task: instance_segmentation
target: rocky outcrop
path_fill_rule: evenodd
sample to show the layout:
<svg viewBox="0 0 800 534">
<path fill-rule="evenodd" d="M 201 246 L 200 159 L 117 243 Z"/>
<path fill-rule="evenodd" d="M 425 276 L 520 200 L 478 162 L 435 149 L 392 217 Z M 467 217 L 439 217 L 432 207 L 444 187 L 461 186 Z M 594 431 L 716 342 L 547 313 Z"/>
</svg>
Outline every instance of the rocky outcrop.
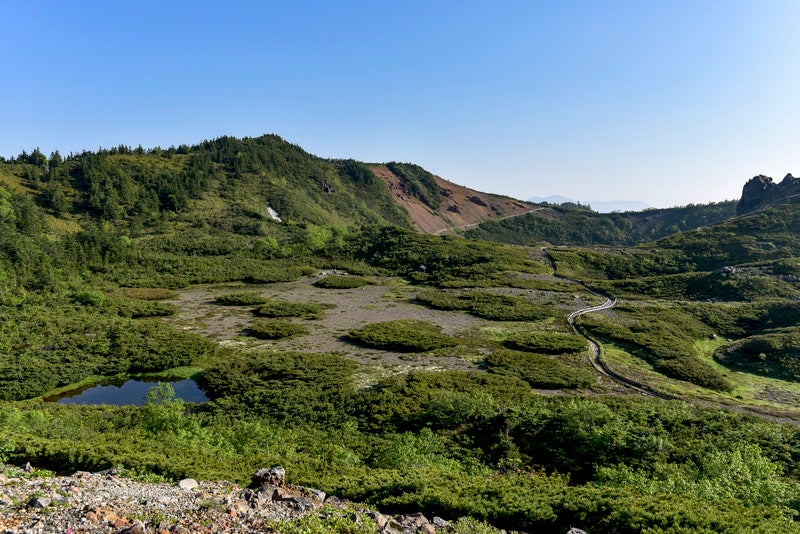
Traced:
<svg viewBox="0 0 800 534">
<path fill-rule="evenodd" d="M 138 534 L 243 533 L 275 532 L 275 521 L 294 520 L 313 513 L 322 516 L 340 515 L 345 520 L 357 524 L 364 521 L 374 522 L 376 531 L 381 533 L 413 534 L 457 531 L 453 524 L 437 516 L 429 520 L 422 514 L 391 516 L 357 506 L 316 489 L 286 483 L 286 471 L 281 467 L 262 469 L 253 474 L 251 488 L 243 488 L 228 482 L 197 482 L 192 479 L 185 479 L 176 484 L 141 482 L 123 477 L 116 471 L 94 473 L 80 472 L 64 477 L 47 477 L 0 464 L 0 534 L 37 533 L 41 532 Z"/>
<path fill-rule="evenodd" d="M 800 194 L 800 178 L 793 177 L 792 174 L 787 174 L 781 182 L 775 183 L 772 178 L 762 175 L 755 176 L 744 185 L 741 199 L 737 205 L 737 215 L 742 215 L 794 195 Z"/>
</svg>

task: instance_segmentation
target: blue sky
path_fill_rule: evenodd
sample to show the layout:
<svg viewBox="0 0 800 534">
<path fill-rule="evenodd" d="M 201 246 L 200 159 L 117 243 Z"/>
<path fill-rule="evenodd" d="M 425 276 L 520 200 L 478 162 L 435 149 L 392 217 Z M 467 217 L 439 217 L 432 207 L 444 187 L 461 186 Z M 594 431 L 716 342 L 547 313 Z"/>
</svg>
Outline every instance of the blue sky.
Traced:
<svg viewBox="0 0 800 534">
<path fill-rule="evenodd" d="M 247 136 L 275 133 L 319 156 L 415 162 L 448 179 L 484 191 L 524 198 L 559 194 L 580 200 L 641 200 L 658 207 L 738 198 L 745 180 L 760 172 L 781 179 L 788 171 L 800 175 L 800 99 L 796 96 L 800 70 L 800 2 L 792 1 L 447 1 L 346 1 L 106 2 L 32 0 L 0 3 L 0 154 L 8 157 L 36 147 L 68 153 L 123 144 L 148 147 L 190 144 L 222 135 Z"/>
</svg>

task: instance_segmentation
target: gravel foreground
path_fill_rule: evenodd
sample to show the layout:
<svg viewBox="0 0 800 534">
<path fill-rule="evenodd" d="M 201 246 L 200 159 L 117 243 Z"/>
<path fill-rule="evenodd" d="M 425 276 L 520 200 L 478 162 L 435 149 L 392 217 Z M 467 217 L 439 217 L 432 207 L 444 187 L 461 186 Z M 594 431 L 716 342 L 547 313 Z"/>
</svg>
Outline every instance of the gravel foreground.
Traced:
<svg viewBox="0 0 800 534">
<path fill-rule="evenodd" d="M 311 531 L 291 527 L 294 523 L 309 515 L 332 519 L 345 526 L 344 532 L 374 532 L 390 534 L 452 532 L 462 531 L 464 519 L 454 524 L 437 517 L 430 521 L 421 514 L 392 517 L 359 507 L 315 489 L 285 483 L 285 471 L 280 467 L 259 470 L 253 477 L 251 488 L 244 488 L 229 482 L 198 482 L 192 479 L 185 479 L 176 484 L 141 482 L 120 476 L 114 469 L 98 473 L 78 472 L 70 476 L 43 476 L 29 465 L 23 468 L 0 465 L 0 534 L 155 533 L 249 533 Z"/>
</svg>

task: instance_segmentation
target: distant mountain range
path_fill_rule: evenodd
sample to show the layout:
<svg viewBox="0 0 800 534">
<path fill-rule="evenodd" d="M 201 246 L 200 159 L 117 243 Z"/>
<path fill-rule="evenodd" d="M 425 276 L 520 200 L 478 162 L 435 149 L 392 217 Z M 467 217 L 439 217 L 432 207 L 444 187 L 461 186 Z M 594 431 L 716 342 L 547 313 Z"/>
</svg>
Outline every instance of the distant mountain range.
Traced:
<svg viewBox="0 0 800 534">
<path fill-rule="evenodd" d="M 617 211 L 621 212 L 630 211 L 641 211 L 651 207 L 642 201 L 625 201 L 621 200 L 607 201 L 592 200 L 590 201 L 578 201 L 559 195 L 552 195 L 554 196 L 542 197 L 535 196 L 529 199 L 529 202 L 556 204 L 571 203 L 591 206 L 592 210 L 601 213 L 608 213 Z"/>
</svg>

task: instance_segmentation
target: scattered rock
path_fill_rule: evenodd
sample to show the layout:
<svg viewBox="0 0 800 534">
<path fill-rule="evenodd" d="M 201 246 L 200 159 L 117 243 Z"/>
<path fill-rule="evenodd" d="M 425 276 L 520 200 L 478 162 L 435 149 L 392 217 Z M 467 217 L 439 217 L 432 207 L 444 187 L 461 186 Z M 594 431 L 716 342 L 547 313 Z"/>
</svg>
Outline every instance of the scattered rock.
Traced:
<svg viewBox="0 0 800 534">
<path fill-rule="evenodd" d="M 250 509 L 248 502 L 243 499 L 240 499 L 233 503 L 229 510 L 229 514 L 237 516 L 244 515 L 248 513 Z"/>
<path fill-rule="evenodd" d="M 26 477 L 21 468 L 4 466 L 4 474 L 11 480 L 21 480 L 25 483 L 3 485 L 0 495 L 0 532 L 66 532 L 74 534 L 82 532 L 173 534 L 232 532 L 251 534 L 268 532 L 275 520 L 294 520 L 310 513 L 335 514 L 343 508 L 354 522 L 362 521 L 346 500 L 336 498 L 314 488 L 286 484 L 284 468 L 264 469 L 257 480 L 278 482 L 248 489 L 226 482 L 205 482 L 193 491 L 186 491 L 181 483 L 159 484 L 144 483 L 104 473 L 77 473 L 70 477 Z M 394 518 L 374 511 L 359 509 L 374 521 L 376 531 L 388 534 L 432 533 L 447 528 L 448 522 L 438 517 L 429 522 L 423 514 L 411 514 Z M 144 518 L 155 518 L 150 523 Z"/>
</svg>

